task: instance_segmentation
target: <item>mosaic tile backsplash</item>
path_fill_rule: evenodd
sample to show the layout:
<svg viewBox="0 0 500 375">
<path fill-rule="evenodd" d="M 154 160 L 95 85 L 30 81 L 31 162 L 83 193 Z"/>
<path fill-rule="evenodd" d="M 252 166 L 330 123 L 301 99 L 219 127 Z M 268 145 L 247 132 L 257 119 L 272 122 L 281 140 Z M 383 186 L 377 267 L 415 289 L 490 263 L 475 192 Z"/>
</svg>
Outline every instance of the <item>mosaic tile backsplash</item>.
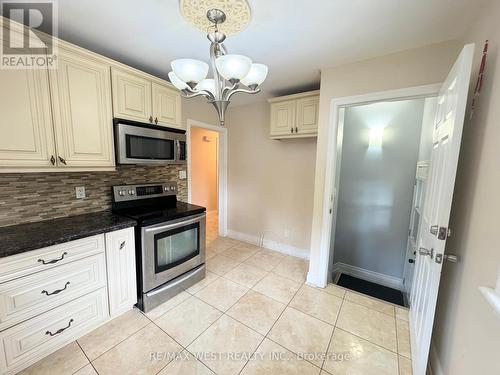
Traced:
<svg viewBox="0 0 500 375">
<path fill-rule="evenodd" d="M 187 201 L 187 180 L 178 178 L 180 170 L 186 170 L 186 165 L 171 165 L 158 167 L 118 166 L 116 171 L 110 172 L 31 173 L 15 174 L 0 174 L 0 226 L 5 226 L 106 210 L 111 209 L 111 185 L 132 184 L 148 182 L 152 183 L 157 182 L 178 181 L 178 200 Z M 86 198 L 76 200 L 74 188 L 78 186 L 85 186 Z"/>
</svg>

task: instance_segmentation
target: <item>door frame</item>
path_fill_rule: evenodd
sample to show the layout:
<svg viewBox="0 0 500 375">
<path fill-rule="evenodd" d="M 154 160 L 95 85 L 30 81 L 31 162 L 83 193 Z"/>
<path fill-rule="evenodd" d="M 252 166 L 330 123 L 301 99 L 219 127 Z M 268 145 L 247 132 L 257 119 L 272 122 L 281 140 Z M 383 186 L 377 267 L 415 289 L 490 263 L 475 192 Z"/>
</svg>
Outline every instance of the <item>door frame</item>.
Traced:
<svg viewBox="0 0 500 375">
<path fill-rule="evenodd" d="M 336 211 L 338 196 L 337 192 L 339 185 L 340 159 L 339 153 L 342 145 L 343 127 L 343 121 L 340 115 L 342 110 L 349 107 L 374 103 L 384 101 L 394 101 L 416 99 L 437 96 L 441 87 L 441 83 L 378 92 L 332 99 L 330 106 L 330 119 L 326 134 L 327 144 L 325 179 L 323 194 L 323 205 L 321 213 L 321 228 L 319 258 L 311 257 L 307 282 L 324 288 L 331 279 L 330 272 L 333 266 L 329 260 L 333 260 L 333 251 L 330 251 L 330 243 L 335 233 L 331 226 L 336 220 Z M 317 274 L 312 273 L 317 270 Z"/>
<path fill-rule="evenodd" d="M 227 128 L 210 124 L 200 121 L 192 119 L 187 119 L 186 127 L 187 155 L 187 169 L 188 191 L 188 203 L 192 203 L 192 198 L 191 181 L 192 177 L 191 172 L 191 127 L 198 127 L 217 132 L 219 133 L 218 173 L 218 206 L 219 226 L 218 224 L 219 235 L 223 237 L 227 236 L 228 229 L 227 228 Z"/>
</svg>

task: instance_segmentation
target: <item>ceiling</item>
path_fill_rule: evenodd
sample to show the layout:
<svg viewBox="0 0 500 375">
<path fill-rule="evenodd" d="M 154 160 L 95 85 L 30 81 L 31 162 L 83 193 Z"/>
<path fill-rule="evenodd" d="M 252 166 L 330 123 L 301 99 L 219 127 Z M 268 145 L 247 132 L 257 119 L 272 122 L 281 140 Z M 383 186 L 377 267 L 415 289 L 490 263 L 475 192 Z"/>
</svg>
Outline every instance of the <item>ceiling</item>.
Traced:
<svg viewBox="0 0 500 375">
<path fill-rule="evenodd" d="M 319 88 L 320 69 L 460 37 L 466 30 L 483 0 L 249 0 L 252 11 L 252 19 L 249 26 L 240 33 L 229 37 L 225 43 L 231 53 L 240 53 L 269 66 L 269 77 L 263 85 L 261 94 L 252 96 L 240 95 L 234 104 L 242 104 L 265 99 L 272 96 Z M 190 57 L 208 62 L 209 43 L 204 34 L 191 26 L 180 16 L 178 0 L 59 0 L 59 36 L 63 39 L 140 69 L 165 78 L 170 70 L 170 61 L 177 58 Z"/>
</svg>

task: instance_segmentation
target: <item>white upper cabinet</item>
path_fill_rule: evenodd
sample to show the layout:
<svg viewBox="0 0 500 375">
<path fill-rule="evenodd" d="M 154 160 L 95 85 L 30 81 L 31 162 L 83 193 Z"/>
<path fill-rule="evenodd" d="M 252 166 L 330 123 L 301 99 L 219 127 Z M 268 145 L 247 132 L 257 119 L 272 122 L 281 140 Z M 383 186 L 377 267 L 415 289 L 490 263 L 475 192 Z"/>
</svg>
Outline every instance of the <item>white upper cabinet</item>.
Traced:
<svg viewBox="0 0 500 375">
<path fill-rule="evenodd" d="M 319 91 L 314 91 L 274 98 L 269 100 L 270 106 L 270 134 L 273 139 L 313 137 L 317 136 L 319 109 Z"/>
<path fill-rule="evenodd" d="M 285 101 L 271 104 L 271 135 L 292 135 L 294 131 L 295 123 L 295 117 L 296 105 L 295 101 L 291 100 L 292 101 Z"/>
<path fill-rule="evenodd" d="M 123 69 L 116 68 L 112 68 L 113 96 L 114 117 L 133 120 L 143 122 L 152 122 L 151 82 L 143 77 Z"/>
<path fill-rule="evenodd" d="M 2 87 L 0 94 L 0 171 L 13 171 L 18 168 L 55 168 L 55 156 L 54 139 L 51 113 L 48 74 L 46 70 L 0 70 L 0 80 Z"/>
<path fill-rule="evenodd" d="M 58 45 L 57 66 L 53 69 L 0 69 L 0 173 L 68 171 L 109 171 L 115 169 L 113 130 L 113 117 L 182 129 L 181 95 L 170 83 L 63 41 L 55 40 Z M 11 38 L 24 39 L 23 25 L 15 24 L 10 33 Z M 0 16 L 0 27 L 5 28 L 10 26 L 4 23 L 4 18 Z"/>
<path fill-rule="evenodd" d="M 300 135 L 302 134 L 315 135 L 317 134 L 318 125 L 319 107 L 319 96 L 314 96 L 310 97 L 304 98 L 296 100 L 296 117 L 296 127 L 297 125 L 296 133 Z"/>
<path fill-rule="evenodd" d="M 159 125 L 174 126 L 179 127 L 181 124 L 181 98 L 177 90 L 166 85 L 153 82 L 152 85 L 153 111 L 154 123 Z"/>
<path fill-rule="evenodd" d="M 114 117 L 153 124 L 181 128 L 181 97 L 179 92 L 175 89 L 166 81 L 162 81 L 131 69 L 120 67 L 112 67 L 112 73 L 113 103 Z"/>
<path fill-rule="evenodd" d="M 94 55 L 73 47 L 60 45 L 59 49 L 58 68 L 49 72 L 52 94 L 52 102 L 58 165 L 63 168 L 82 167 L 113 167 L 115 163 L 113 141 L 110 66 L 107 62 Z"/>
</svg>

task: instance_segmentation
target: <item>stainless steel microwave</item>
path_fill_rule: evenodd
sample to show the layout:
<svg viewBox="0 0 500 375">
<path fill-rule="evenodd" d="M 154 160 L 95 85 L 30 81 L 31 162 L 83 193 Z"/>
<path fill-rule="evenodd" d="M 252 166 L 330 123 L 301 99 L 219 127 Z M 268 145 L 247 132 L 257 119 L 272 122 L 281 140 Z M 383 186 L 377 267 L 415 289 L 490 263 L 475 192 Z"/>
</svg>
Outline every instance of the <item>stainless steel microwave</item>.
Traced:
<svg viewBox="0 0 500 375">
<path fill-rule="evenodd" d="M 176 131 L 143 125 L 117 121 L 115 124 L 115 143 L 117 164 L 161 165 L 172 164 L 181 164 L 186 163 L 186 134 L 182 131 Z"/>
</svg>

